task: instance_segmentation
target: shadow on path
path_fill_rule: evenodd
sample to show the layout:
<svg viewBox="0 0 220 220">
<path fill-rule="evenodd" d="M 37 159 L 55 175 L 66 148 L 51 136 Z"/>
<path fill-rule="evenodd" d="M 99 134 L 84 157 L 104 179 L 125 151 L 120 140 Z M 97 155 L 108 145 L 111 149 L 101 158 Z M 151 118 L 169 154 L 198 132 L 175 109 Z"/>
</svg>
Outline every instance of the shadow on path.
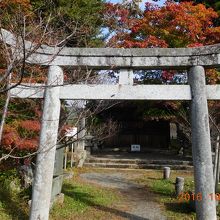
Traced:
<svg viewBox="0 0 220 220">
<path fill-rule="evenodd" d="M 132 220 L 151 220 L 146 218 L 145 218 L 134 215 L 123 211 L 121 211 L 117 209 L 108 207 L 92 202 L 93 197 L 87 193 L 80 193 L 75 191 L 74 188 L 71 184 L 65 184 L 65 185 L 62 190 L 64 194 L 68 196 L 78 200 L 83 203 L 89 206 L 94 207 L 102 211 L 112 213 L 116 215 L 117 216 L 126 218 Z"/>
</svg>

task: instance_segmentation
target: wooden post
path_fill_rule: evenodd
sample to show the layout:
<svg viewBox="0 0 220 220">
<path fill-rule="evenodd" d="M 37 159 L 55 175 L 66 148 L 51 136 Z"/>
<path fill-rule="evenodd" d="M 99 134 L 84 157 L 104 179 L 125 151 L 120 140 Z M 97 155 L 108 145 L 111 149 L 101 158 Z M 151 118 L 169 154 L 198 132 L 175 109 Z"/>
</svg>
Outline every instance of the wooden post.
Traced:
<svg viewBox="0 0 220 220">
<path fill-rule="evenodd" d="M 55 158 L 56 146 L 57 141 L 60 111 L 59 86 L 55 86 L 63 84 L 63 72 L 61 68 L 57 66 L 50 66 L 49 68 L 48 79 L 47 83 L 48 87 L 46 87 L 44 97 L 44 105 L 41 126 L 40 140 L 39 147 L 39 152 L 37 156 L 36 167 L 36 171 L 33 186 L 31 207 L 30 216 L 29 220 L 48 220 L 49 216 L 49 211 L 51 198 L 51 194 L 53 174 Z"/>
<path fill-rule="evenodd" d="M 195 193 L 203 195 L 201 200 L 196 200 L 196 211 L 197 219 L 202 220 L 216 220 L 216 201 L 211 198 L 215 198 L 213 172 L 212 161 L 211 148 L 210 135 L 209 120 L 207 100 L 206 94 L 205 73 L 203 66 L 194 66 L 190 68 L 189 77 L 189 83 L 191 87 L 191 93 L 192 97 L 191 106 L 191 115 L 192 137 L 192 148 L 194 169 L 195 189 Z"/>
</svg>

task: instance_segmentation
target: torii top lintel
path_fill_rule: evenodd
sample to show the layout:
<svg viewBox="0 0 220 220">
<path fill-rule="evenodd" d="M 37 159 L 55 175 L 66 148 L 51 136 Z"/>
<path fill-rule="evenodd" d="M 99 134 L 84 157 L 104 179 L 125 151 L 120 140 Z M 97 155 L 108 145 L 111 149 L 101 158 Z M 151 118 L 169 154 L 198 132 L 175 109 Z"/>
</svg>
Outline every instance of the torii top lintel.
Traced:
<svg viewBox="0 0 220 220">
<path fill-rule="evenodd" d="M 119 48 L 84 48 L 52 47 L 41 45 L 36 48 L 36 45 L 29 41 L 25 41 L 25 47 L 27 52 L 34 51 L 26 59 L 27 63 L 44 65 L 45 66 L 55 65 L 60 66 L 67 66 L 97 69 L 130 69 L 128 68 L 137 69 L 186 69 L 190 67 L 200 65 L 206 68 L 215 67 L 220 67 L 220 44 L 195 48 L 133 48 L 129 49 Z M 0 40 L 3 40 L 7 44 L 17 49 L 19 40 L 11 33 L 1 28 L 1 33 Z"/>
</svg>

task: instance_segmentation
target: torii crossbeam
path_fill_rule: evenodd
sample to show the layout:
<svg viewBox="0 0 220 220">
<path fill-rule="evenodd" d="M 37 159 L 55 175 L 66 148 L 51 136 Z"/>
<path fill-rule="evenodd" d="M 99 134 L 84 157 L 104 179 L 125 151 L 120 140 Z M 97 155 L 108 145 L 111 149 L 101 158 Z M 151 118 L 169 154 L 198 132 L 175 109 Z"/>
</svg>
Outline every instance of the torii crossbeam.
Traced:
<svg viewBox="0 0 220 220">
<path fill-rule="evenodd" d="M 60 109 L 60 99 L 87 100 L 94 100 L 98 99 L 111 100 L 191 100 L 192 147 L 193 149 L 193 158 L 195 181 L 195 194 L 201 193 L 202 197 L 202 201 L 196 201 L 196 211 L 198 220 L 216 220 L 216 201 L 210 199 L 210 195 L 215 193 L 214 188 L 209 123 L 207 99 L 214 100 L 220 100 L 220 85 L 209 86 L 205 84 L 205 72 L 203 68 L 220 67 L 220 44 L 216 45 L 197 48 L 164 48 L 130 49 L 96 48 L 55 48 L 44 46 L 44 45 L 39 48 L 25 60 L 28 63 L 49 66 L 49 70 L 47 86 L 37 84 L 31 85 L 23 84 L 11 90 L 11 96 L 16 98 L 44 98 L 44 108 L 43 113 L 39 147 L 42 152 L 38 154 L 36 176 L 34 183 L 33 189 L 31 213 L 30 219 L 35 220 L 39 219 L 43 220 L 47 220 L 49 215 L 50 194 L 52 185 L 52 179 L 58 129 Z M 115 85 L 63 85 L 63 79 L 62 66 L 70 66 L 76 68 L 91 68 L 96 70 L 111 69 L 115 69 L 120 70 L 119 83 Z M 133 85 L 133 70 L 142 70 L 153 69 L 183 69 L 188 70 L 189 85 Z M 2 29 L 2 40 L 13 48 L 17 42 L 13 34 Z M 30 51 L 33 43 L 26 41 L 25 45 L 26 51 Z"/>
</svg>

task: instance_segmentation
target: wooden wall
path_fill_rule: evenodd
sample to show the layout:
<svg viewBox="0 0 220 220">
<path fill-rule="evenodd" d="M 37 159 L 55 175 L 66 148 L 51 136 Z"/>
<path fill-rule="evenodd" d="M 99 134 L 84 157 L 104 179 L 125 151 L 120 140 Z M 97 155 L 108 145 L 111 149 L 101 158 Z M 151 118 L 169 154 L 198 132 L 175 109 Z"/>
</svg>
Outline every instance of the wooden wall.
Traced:
<svg viewBox="0 0 220 220">
<path fill-rule="evenodd" d="M 167 121 L 122 121 L 124 122 L 120 122 L 120 128 L 118 134 L 105 140 L 104 145 L 102 145 L 106 148 L 124 148 L 128 150 L 130 149 L 131 144 L 140 144 L 141 146 L 141 151 L 144 151 L 150 148 L 159 148 L 163 149 L 168 148 L 169 144 L 170 136 L 170 131 L 169 122 Z"/>
</svg>

